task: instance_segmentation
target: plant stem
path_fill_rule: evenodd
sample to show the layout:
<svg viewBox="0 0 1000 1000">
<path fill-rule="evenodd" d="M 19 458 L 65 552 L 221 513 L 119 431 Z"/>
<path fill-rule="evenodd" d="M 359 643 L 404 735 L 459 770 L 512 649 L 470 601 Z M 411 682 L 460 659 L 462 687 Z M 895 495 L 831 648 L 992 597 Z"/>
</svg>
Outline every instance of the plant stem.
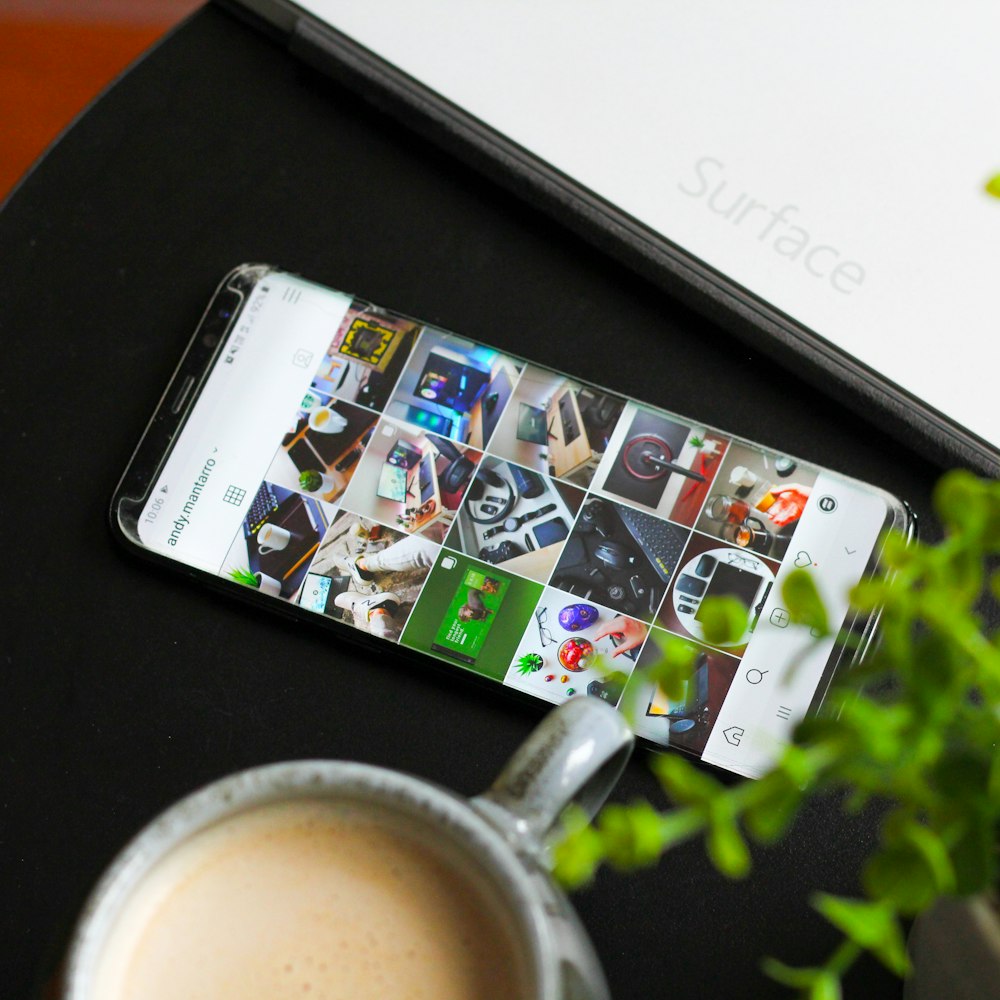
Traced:
<svg viewBox="0 0 1000 1000">
<path fill-rule="evenodd" d="M 849 939 L 844 939 L 827 960 L 825 967 L 836 975 L 841 978 L 855 962 L 861 953 L 861 946 Z"/>
</svg>

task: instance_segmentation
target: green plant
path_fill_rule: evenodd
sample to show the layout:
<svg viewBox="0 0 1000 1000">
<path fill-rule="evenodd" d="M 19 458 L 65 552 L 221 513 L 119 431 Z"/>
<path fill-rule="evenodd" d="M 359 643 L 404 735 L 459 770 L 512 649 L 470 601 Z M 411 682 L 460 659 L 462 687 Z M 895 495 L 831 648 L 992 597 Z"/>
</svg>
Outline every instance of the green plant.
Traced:
<svg viewBox="0 0 1000 1000">
<path fill-rule="evenodd" d="M 541 655 L 537 653 L 529 653 L 521 656 L 518 660 L 518 673 L 523 676 L 540 670 L 543 664 L 543 659 Z"/>
<path fill-rule="evenodd" d="M 257 575 L 251 571 L 248 567 L 238 567 L 229 569 L 228 575 L 231 579 L 242 585 L 258 589 L 260 585 L 260 581 Z"/>
<path fill-rule="evenodd" d="M 983 600 L 1000 598 L 1000 573 L 990 568 L 990 559 L 1000 553 L 1000 483 L 980 481 L 967 472 L 952 472 L 939 481 L 933 502 L 946 533 L 937 545 L 909 545 L 897 535 L 886 538 L 883 573 L 854 588 L 852 605 L 864 611 L 882 606 L 881 641 L 864 663 L 836 681 L 820 714 L 799 724 L 789 747 L 767 774 L 755 781 L 726 786 L 678 754 L 660 754 L 651 765 L 673 808 L 660 809 L 647 802 L 606 807 L 592 826 L 579 811 L 567 814 L 563 839 L 556 846 L 557 875 L 570 886 L 586 882 L 601 862 L 625 870 L 655 863 L 669 846 L 702 834 L 711 860 L 724 875 L 741 878 L 751 867 L 747 839 L 766 844 L 780 838 L 806 799 L 830 791 L 842 792 L 846 809 L 857 810 L 871 802 L 881 802 L 880 841 L 861 874 L 865 899 L 856 900 L 818 893 L 811 902 L 844 936 L 840 946 L 815 968 L 791 968 L 771 958 L 763 963 L 769 975 L 815 1000 L 839 998 L 841 976 L 864 950 L 902 976 L 908 969 L 902 922 L 946 895 L 967 896 L 993 889 L 997 876 L 997 834 L 1000 810 L 1000 633 L 986 634 L 980 612 Z M 782 596 L 795 621 L 824 633 L 827 615 L 807 570 L 789 576 Z M 656 681 L 675 695 L 691 668 L 690 648 L 678 639 L 653 670 Z M 707 627 L 716 642 L 744 627 L 735 607 L 717 602 Z"/>
<path fill-rule="evenodd" d="M 307 492 L 314 492 L 320 489 L 323 483 L 322 473 L 317 470 L 305 470 L 300 473 L 299 480 L 300 487 Z"/>
</svg>

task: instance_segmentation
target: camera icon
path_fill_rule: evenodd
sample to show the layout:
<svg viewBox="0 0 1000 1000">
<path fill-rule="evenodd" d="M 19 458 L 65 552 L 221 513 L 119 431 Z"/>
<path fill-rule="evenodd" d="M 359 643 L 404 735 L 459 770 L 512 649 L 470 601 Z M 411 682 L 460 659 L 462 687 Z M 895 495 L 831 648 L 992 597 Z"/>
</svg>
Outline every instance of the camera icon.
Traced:
<svg viewBox="0 0 1000 1000">
<path fill-rule="evenodd" d="M 314 356 L 313 352 L 300 348 L 294 352 L 292 359 L 292 363 L 296 366 L 304 369 L 309 367 L 313 360 Z"/>
</svg>

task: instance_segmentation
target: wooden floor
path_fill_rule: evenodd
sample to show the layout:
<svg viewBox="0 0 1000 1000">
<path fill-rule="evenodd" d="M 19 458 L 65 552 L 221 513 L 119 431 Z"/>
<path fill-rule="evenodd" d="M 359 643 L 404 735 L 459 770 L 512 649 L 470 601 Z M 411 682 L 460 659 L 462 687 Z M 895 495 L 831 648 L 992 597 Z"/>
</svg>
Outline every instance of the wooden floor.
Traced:
<svg viewBox="0 0 1000 1000">
<path fill-rule="evenodd" d="M 196 0 L 77 0 L 0 0 L 0 201 L 56 137 L 97 94 L 153 42 L 200 3 Z"/>
</svg>

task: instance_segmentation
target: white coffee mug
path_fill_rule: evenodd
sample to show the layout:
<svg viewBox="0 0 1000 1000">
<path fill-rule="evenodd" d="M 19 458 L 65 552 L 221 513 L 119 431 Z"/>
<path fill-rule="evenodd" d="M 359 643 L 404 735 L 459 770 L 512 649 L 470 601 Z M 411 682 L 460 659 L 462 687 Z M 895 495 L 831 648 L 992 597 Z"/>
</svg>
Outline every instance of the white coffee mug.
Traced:
<svg viewBox="0 0 1000 1000">
<path fill-rule="evenodd" d="M 305 800 L 328 800 L 338 808 L 359 805 L 391 813 L 405 829 L 419 828 L 432 837 L 436 852 L 467 875 L 472 867 L 478 889 L 486 886 L 516 949 L 520 970 L 518 1000 L 611 1000 L 607 985 L 592 945 L 566 898 L 549 876 L 545 841 L 567 803 L 576 802 L 593 815 L 617 781 L 631 751 L 634 737 L 620 714 L 598 698 L 575 697 L 550 713 L 518 750 L 488 792 L 469 800 L 413 776 L 357 763 L 311 760 L 270 765 L 245 771 L 212 784 L 174 805 L 142 831 L 118 856 L 92 893 L 73 933 L 61 983 L 55 995 L 60 1000 L 98 1000 L 94 986 L 119 917 L 139 887 L 148 886 L 151 869 L 176 856 L 176 849 L 210 828 L 259 807 Z M 317 955 L 314 960 L 335 963 L 336 956 Z"/>
<path fill-rule="evenodd" d="M 292 536 L 288 530 L 280 526 L 269 523 L 265 523 L 257 532 L 257 538 L 258 552 L 263 555 L 276 551 L 280 551 L 286 548 L 291 540 Z"/>
<path fill-rule="evenodd" d="M 346 418 L 335 410 L 328 406 L 320 406 L 310 411 L 308 423 L 310 429 L 320 433 L 329 434 L 341 433 L 347 426 L 348 422 Z"/>
</svg>

